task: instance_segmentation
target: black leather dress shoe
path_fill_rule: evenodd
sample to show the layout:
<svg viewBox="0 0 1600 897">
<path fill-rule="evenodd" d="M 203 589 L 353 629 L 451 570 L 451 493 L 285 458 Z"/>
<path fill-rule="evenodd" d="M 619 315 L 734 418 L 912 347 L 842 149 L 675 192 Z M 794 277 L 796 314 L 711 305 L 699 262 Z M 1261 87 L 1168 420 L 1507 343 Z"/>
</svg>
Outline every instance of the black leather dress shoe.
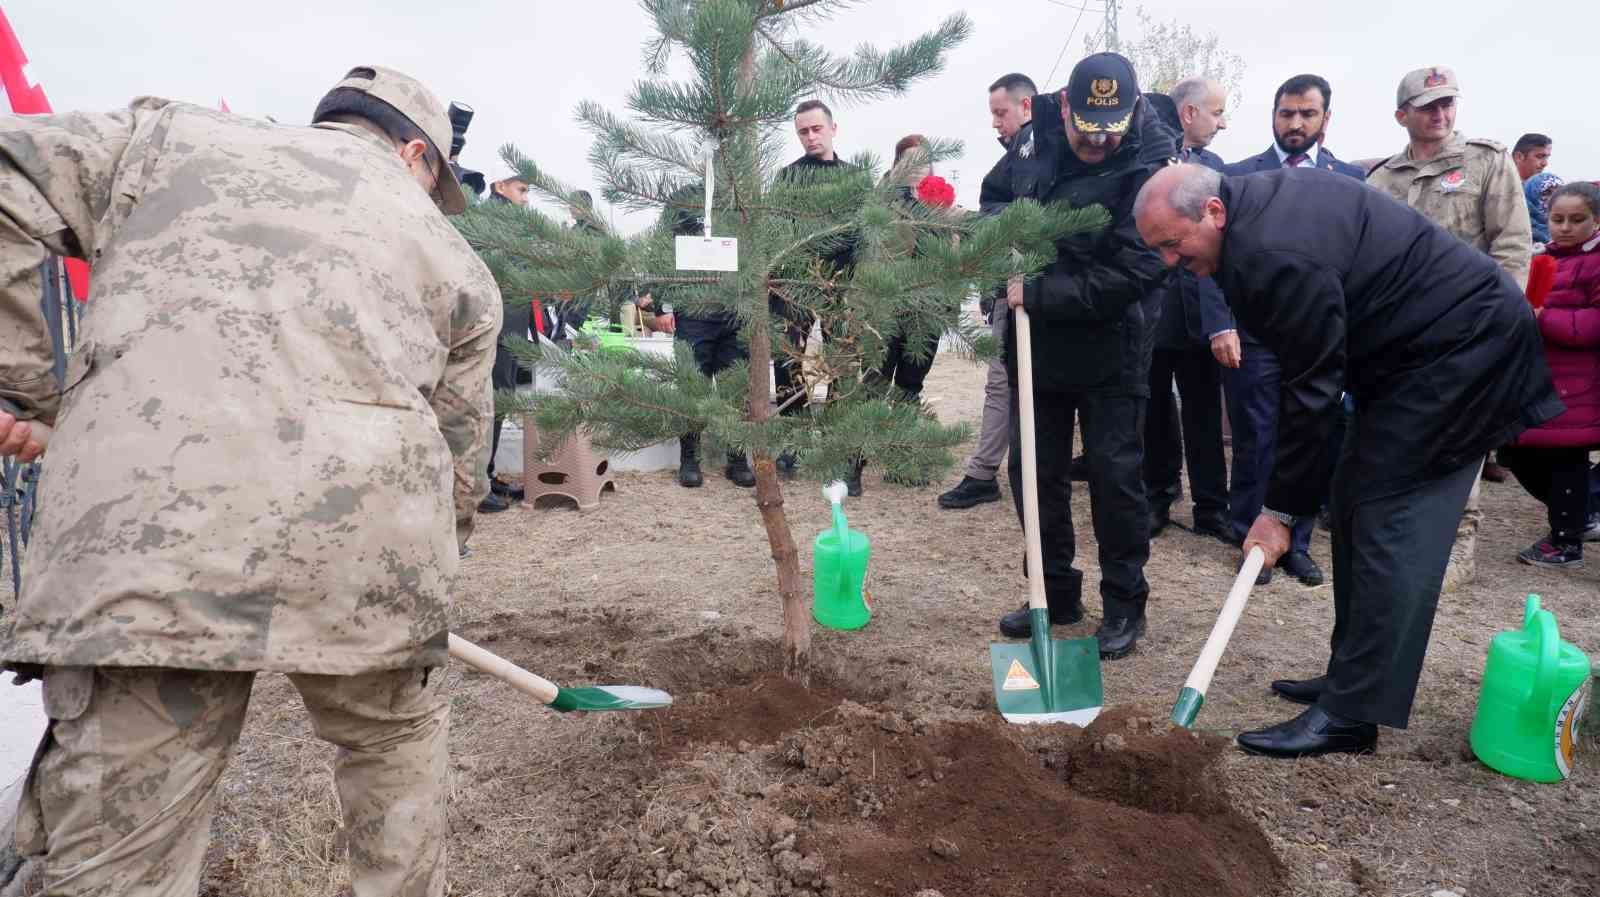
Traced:
<svg viewBox="0 0 1600 897">
<path fill-rule="evenodd" d="M 1323 584 L 1325 580 L 1323 571 L 1306 552 L 1290 551 L 1282 556 L 1276 566 L 1288 573 L 1306 586 L 1318 586 Z"/>
<path fill-rule="evenodd" d="M 1003 615 L 998 626 L 1003 636 L 1009 638 L 1028 638 L 1032 636 L 1031 606 L 1025 601 L 1018 610 Z M 1048 618 L 1051 625 L 1070 625 L 1080 622 L 1085 612 L 1081 600 L 1074 599 L 1070 600 L 1064 599 L 1050 605 Z"/>
<path fill-rule="evenodd" d="M 1149 538 L 1156 538 L 1171 524 L 1170 511 L 1166 508 L 1152 508 L 1149 517 Z"/>
<path fill-rule="evenodd" d="M 1120 659 L 1133 651 L 1139 637 L 1146 632 L 1146 617 L 1142 614 L 1136 618 L 1122 617 L 1105 619 L 1095 633 L 1100 658 L 1104 660 Z"/>
<path fill-rule="evenodd" d="M 1285 679 L 1274 680 L 1270 685 L 1272 691 L 1287 700 L 1297 703 L 1310 705 L 1316 703 L 1326 688 L 1327 679 L 1325 675 L 1303 680 Z"/>
<path fill-rule="evenodd" d="M 1308 757 L 1334 753 L 1373 753 L 1378 739 L 1376 724 L 1351 720 L 1331 714 L 1314 705 L 1294 719 L 1265 729 L 1239 734 L 1237 744 L 1248 753 L 1284 758 Z"/>
</svg>

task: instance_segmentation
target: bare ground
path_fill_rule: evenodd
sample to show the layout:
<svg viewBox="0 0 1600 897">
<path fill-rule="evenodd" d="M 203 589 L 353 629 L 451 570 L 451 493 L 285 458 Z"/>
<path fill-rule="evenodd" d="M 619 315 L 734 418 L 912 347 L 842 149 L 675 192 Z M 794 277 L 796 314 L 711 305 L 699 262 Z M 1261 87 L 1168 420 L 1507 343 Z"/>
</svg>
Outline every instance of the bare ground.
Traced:
<svg viewBox="0 0 1600 897">
<path fill-rule="evenodd" d="M 924 853 L 879 873 L 864 865 L 860 824 L 887 838 L 912 797 L 860 784 L 870 748 L 872 783 L 888 761 L 859 722 L 873 719 L 917 784 L 963 758 L 959 743 L 983 743 L 985 755 L 1022 750 L 1040 767 L 1072 748 L 1069 736 L 1007 733 L 994 712 L 987 658 L 997 616 L 1020 600 L 1021 535 L 1009 499 L 962 512 L 939 511 L 933 499 L 959 475 L 923 489 L 886 485 L 868 470 L 866 496 L 846 504 L 852 524 L 872 537 L 873 623 L 855 634 L 816 630 L 817 687 L 811 695 L 785 692 L 768 677 L 780 620 L 772 567 L 751 495 L 709 471 L 705 489 L 681 490 L 668 472 L 622 475 L 596 512 L 526 507 L 481 519 L 456 600 L 456 630 L 560 683 L 635 682 L 671 688 L 679 704 L 668 714 L 556 716 L 490 679 L 453 667 L 446 687 L 452 703 L 452 895 L 897 894 L 898 870 L 927 868 L 927 880 L 949 883 L 960 861 Z M 1234 883 L 1235 892 L 1338 897 L 1408 897 L 1446 888 L 1475 897 L 1539 897 L 1600 891 L 1600 790 L 1593 788 L 1597 753 L 1588 747 L 1572 780 L 1535 786 L 1499 776 L 1472 760 L 1465 746 L 1486 649 L 1494 633 L 1518 624 L 1524 596 L 1535 590 L 1558 615 L 1565 638 L 1590 651 L 1600 648 L 1600 573 L 1539 571 L 1515 563 L 1514 554 L 1544 530 L 1542 508 L 1511 484 L 1486 484 L 1476 581 L 1442 601 L 1409 730 L 1383 732 L 1377 757 L 1272 762 L 1223 748 L 1193 775 L 1216 782 L 1229 812 L 1259 831 L 1283 868 L 1282 887 Z M 286 679 L 261 677 L 239 754 L 226 777 L 206 893 L 322 897 L 346 889 L 330 780 L 331 750 L 314 739 Z M 1237 559 L 1233 549 L 1174 528 L 1153 543 L 1149 634 L 1132 657 L 1104 666 L 1107 705 L 1163 718 L 1213 622 Z M 1221 735 L 1285 719 L 1298 709 L 1269 695 L 1271 677 L 1315 674 L 1324 661 L 1332 614 L 1330 587 L 1308 589 L 1279 576 L 1255 593 L 1211 688 L 1199 726 Z M 1122 872 L 1059 832 L 1045 839 L 1006 829 L 986 868 L 996 876 L 1049 855 L 1080 893 L 1101 893 L 1078 875 L 1110 875 L 1107 893 L 1224 894 L 1162 875 L 1216 849 L 1170 833 L 1152 835 L 1158 849 L 1108 839 L 1139 863 Z M 939 359 L 925 396 L 945 418 L 977 421 L 983 369 L 953 356 Z M 828 524 L 817 486 L 799 481 L 784 491 L 807 566 L 810 537 Z M 1140 813 L 1142 771 L 1097 807 Z M 1000 878 L 986 886 L 945 884 L 946 897 L 1012 893 Z M 1098 573 L 1092 532 L 1079 528 L 1088 596 Z M 1109 816 L 1087 813 L 1074 826 L 1114 838 Z M 1318 531 L 1312 552 L 1328 568 L 1328 536 Z M 1047 799 L 1019 786 L 1011 805 Z M 1063 635 L 1089 635 L 1099 614 L 1090 617 Z M 1087 496 L 1078 491 L 1077 520 L 1088 521 Z M 974 779 L 992 792 L 1009 779 Z M 904 758 L 927 755 L 929 770 Z"/>
</svg>

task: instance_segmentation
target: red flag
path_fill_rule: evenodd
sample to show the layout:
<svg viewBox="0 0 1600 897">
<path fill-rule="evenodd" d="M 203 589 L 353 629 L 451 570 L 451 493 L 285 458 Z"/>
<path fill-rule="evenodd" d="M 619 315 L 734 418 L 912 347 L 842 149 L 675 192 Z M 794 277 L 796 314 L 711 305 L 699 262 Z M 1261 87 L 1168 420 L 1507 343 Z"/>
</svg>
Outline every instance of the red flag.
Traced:
<svg viewBox="0 0 1600 897">
<path fill-rule="evenodd" d="M 4 13 L 0 9 L 0 86 L 4 87 L 12 112 L 16 114 L 40 114 L 52 111 L 48 100 L 41 86 L 30 84 L 25 68 L 27 59 L 13 30 Z M 66 263 L 69 281 L 75 298 L 81 301 L 87 300 L 89 291 L 89 267 L 83 260 L 68 259 Z"/>
<path fill-rule="evenodd" d="M 1533 257 L 1526 289 L 1526 296 L 1531 306 L 1536 309 L 1543 307 L 1546 298 L 1553 288 L 1558 266 L 1555 258 L 1547 254 L 1540 254 Z"/>
</svg>

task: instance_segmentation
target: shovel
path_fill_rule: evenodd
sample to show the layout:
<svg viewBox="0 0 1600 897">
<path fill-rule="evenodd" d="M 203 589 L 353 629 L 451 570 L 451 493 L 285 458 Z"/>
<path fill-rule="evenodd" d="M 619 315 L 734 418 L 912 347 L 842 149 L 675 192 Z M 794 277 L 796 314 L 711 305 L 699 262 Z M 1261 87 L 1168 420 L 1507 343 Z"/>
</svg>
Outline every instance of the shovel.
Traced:
<svg viewBox="0 0 1600 897">
<path fill-rule="evenodd" d="M 1018 391 L 1023 480 L 1023 506 L 1031 629 L 1030 644 L 994 643 L 990 645 L 992 673 L 998 708 L 1008 722 L 1019 724 L 1068 723 L 1083 726 L 1093 721 L 1102 709 L 1103 695 L 1098 646 L 1094 638 L 1060 640 L 1051 638 L 1044 581 L 1038 505 L 1030 324 L 1027 312 L 1019 306 L 1015 311 L 1015 341 L 1018 354 Z"/>
<path fill-rule="evenodd" d="M 1252 547 L 1238 573 L 1217 620 L 1172 710 L 1171 718 L 1173 722 L 1186 728 L 1191 728 L 1203 704 L 1209 684 L 1236 625 L 1246 606 L 1254 583 L 1264 563 L 1264 555 L 1259 547 Z"/>
<path fill-rule="evenodd" d="M 448 637 L 449 652 L 452 657 L 479 671 L 502 681 L 560 712 L 585 711 L 647 710 L 671 706 L 673 699 L 667 692 L 639 686 L 601 686 L 562 688 L 452 633 Z"/>
</svg>

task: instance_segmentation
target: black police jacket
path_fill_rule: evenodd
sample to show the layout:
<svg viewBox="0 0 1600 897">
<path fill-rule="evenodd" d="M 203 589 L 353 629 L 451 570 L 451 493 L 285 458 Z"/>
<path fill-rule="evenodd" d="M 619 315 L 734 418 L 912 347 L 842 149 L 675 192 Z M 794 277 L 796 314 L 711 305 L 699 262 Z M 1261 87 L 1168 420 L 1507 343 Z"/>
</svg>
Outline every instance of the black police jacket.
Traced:
<svg viewBox="0 0 1600 897">
<path fill-rule="evenodd" d="M 979 209 L 981 215 L 996 215 L 1018 197 L 1034 195 L 1041 171 L 1033 137 L 1033 126 L 1030 122 L 1023 125 L 1010 140 L 999 140 L 1006 151 L 984 178 L 980 186 Z"/>
<path fill-rule="evenodd" d="M 1354 454 L 1342 468 L 1358 499 L 1392 494 L 1473 463 L 1528 428 L 1564 411 L 1551 382 L 1536 321 L 1518 285 L 1487 255 L 1456 238 L 1409 207 L 1356 180 L 1298 167 L 1223 179 L 1220 192 L 1228 217 L 1217 277 L 1241 325 L 1276 354 L 1283 369 L 1277 453 L 1265 506 L 1301 516 L 1315 513 L 1334 464 L 1328 440 L 1342 389 L 1355 397 Z"/>
<path fill-rule="evenodd" d="M 1148 396 L 1148 378 L 1155 323 L 1158 319 L 1167 273 L 1158 255 L 1145 246 L 1136 229 L 1132 208 L 1140 188 L 1156 170 L 1170 162 L 1177 149 L 1177 138 L 1143 102 L 1118 150 L 1100 165 L 1084 165 L 1069 148 L 1056 94 L 1040 94 L 1034 98 L 1034 144 L 1044 173 L 1032 196 L 1043 204 L 1064 203 L 1076 208 L 1103 207 L 1112 219 L 1105 228 L 1067 237 L 1057 242 L 1057 259 L 1025 287 L 1024 306 L 1031 316 L 1035 391 L 1090 391 Z M 1013 383 L 1015 378 L 1014 326 L 1008 333 L 1007 368 Z"/>
</svg>

